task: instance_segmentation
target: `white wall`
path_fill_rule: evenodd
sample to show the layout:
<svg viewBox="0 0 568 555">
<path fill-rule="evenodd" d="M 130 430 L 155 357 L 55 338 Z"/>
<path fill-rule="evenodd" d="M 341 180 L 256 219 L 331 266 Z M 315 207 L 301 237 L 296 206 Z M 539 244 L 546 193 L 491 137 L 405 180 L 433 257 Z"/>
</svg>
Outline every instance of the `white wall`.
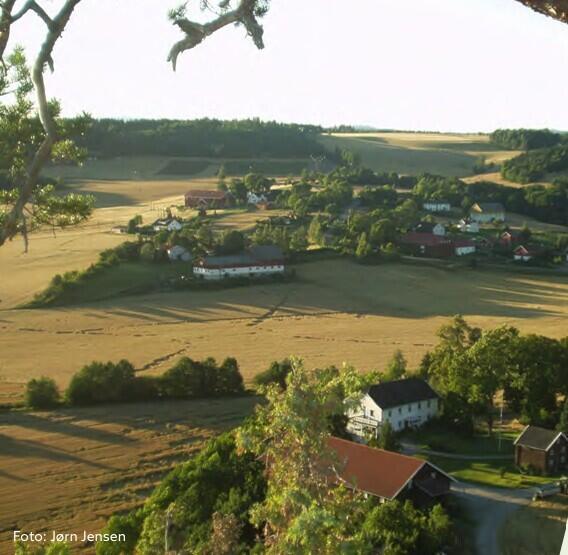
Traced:
<svg viewBox="0 0 568 555">
<path fill-rule="evenodd" d="M 439 411 L 439 401 L 435 399 L 408 404 L 395 407 L 384 410 L 377 406 L 368 393 L 363 397 L 359 409 L 353 412 L 348 414 L 349 420 L 347 427 L 348 431 L 353 434 L 360 437 L 365 437 L 366 433 L 379 426 L 384 422 L 388 421 L 396 432 L 404 429 L 408 426 L 420 426 L 432 418 L 438 415 Z"/>
<path fill-rule="evenodd" d="M 233 278 L 253 276 L 270 275 L 284 272 L 284 265 L 275 265 L 273 266 L 255 266 L 231 268 L 212 269 L 195 266 L 193 270 L 195 276 L 210 280 L 217 280 L 225 278 Z"/>
<path fill-rule="evenodd" d="M 459 247 L 455 247 L 455 254 L 458 256 L 462 256 L 475 253 L 476 251 L 476 247 L 474 246 L 463 246 Z"/>
</svg>

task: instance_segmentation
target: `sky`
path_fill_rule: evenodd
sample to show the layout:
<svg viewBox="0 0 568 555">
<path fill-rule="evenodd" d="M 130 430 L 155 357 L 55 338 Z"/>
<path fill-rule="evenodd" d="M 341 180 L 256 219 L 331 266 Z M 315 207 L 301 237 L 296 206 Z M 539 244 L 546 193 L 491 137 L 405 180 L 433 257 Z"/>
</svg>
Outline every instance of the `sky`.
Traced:
<svg viewBox="0 0 568 555">
<path fill-rule="evenodd" d="M 272 8 L 264 20 L 266 48 L 259 52 L 242 28 L 232 27 L 221 30 L 195 49 L 181 55 L 176 73 L 166 61 L 170 46 L 182 36 L 167 19 L 167 10 L 180 4 L 179 0 L 82 0 L 54 52 L 55 73 L 47 78 L 49 94 L 62 101 L 65 116 L 86 111 L 95 117 L 191 119 L 205 117 L 228 119 L 258 117 L 262 119 L 325 125 L 349 124 L 391 129 L 479 132 L 508 127 L 568 129 L 568 26 L 535 13 L 513 0 L 296 0 L 272 0 Z M 35 14 L 29 14 L 12 29 L 11 45 L 23 44 L 30 56 L 36 53 L 45 31 Z M 51 14 L 61 4 L 61 0 L 43 0 Z"/>
</svg>

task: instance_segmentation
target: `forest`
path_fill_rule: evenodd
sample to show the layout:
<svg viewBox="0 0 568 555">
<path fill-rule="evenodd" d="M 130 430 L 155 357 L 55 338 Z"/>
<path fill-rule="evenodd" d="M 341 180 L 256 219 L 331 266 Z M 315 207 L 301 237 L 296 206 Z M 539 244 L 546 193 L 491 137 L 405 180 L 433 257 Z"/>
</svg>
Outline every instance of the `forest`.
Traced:
<svg viewBox="0 0 568 555">
<path fill-rule="evenodd" d="M 223 121 L 207 118 L 196 120 L 132 120 L 102 119 L 92 120 L 84 134 L 77 139 L 77 143 L 88 150 L 91 156 L 105 157 L 134 155 L 139 156 L 153 155 L 206 157 L 219 158 L 281 158 L 304 157 L 325 154 L 325 149 L 315 140 L 322 129 L 318 126 L 264 122 L 257 119 Z"/>
<path fill-rule="evenodd" d="M 530 183 L 542 179 L 549 173 L 560 172 L 568 169 L 568 144 L 560 144 L 553 147 L 538 149 L 533 151 L 529 151 L 509 160 L 504 162 L 501 171 L 502 176 L 506 179 L 523 184 Z"/>
<path fill-rule="evenodd" d="M 529 150 L 554 146 L 561 142 L 562 136 L 558 133 L 553 132 L 547 129 L 497 129 L 490 135 L 490 139 L 493 144 L 502 148 L 513 150 Z"/>
</svg>

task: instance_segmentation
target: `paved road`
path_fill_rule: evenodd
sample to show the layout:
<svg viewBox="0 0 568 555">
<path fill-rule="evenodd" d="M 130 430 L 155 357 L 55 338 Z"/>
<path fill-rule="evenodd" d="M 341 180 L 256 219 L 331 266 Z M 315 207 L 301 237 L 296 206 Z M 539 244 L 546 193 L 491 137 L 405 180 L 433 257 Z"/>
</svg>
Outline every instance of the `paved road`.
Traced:
<svg viewBox="0 0 568 555">
<path fill-rule="evenodd" d="M 509 515 L 521 507 L 530 503 L 534 490 L 533 488 L 521 489 L 515 489 L 495 488 L 462 482 L 452 484 L 452 492 L 463 500 L 477 524 L 475 539 L 477 551 L 480 555 L 501 555 L 498 543 L 498 533 Z"/>
<path fill-rule="evenodd" d="M 450 459 L 467 460 L 513 460 L 513 454 L 500 454 L 484 455 L 462 454 L 444 452 L 421 448 L 417 445 L 411 443 L 401 442 L 401 449 L 403 453 L 411 455 L 419 453 L 420 454 L 430 455 L 448 458 Z"/>
</svg>

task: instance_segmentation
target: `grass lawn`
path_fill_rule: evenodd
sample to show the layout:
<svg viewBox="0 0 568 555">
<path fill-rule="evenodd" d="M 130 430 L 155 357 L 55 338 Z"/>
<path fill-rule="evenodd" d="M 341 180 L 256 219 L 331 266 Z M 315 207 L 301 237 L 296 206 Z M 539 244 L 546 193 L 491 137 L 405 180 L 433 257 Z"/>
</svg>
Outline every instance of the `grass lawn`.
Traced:
<svg viewBox="0 0 568 555">
<path fill-rule="evenodd" d="M 118 265 L 106 268 L 94 276 L 78 280 L 74 286 L 65 288 L 50 305 L 55 306 L 86 303 L 123 295 L 128 295 L 152 292 L 166 284 L 169 279 L 178 277 L 190 273 L 189 264 L 185 263 L 167 263 L 123 262 Z"/>
<path fill-rule="evenodd" d="M 566 519 L 568 515 L 568 496 L 557 495 L 553 497 L 535 502 L 513 513 L 502 528 L 499 537 L 502 555 L 557 555 L 560 551 L 566 527 Z"/>
<path fill-rule="evenodd" d="M 416 455 L 428 460 L 458 480 L 470 482 L 488 486 L 508 488 L 517 488 L 530 487 L 552 482 L 553 478 L 549 477 L 521 475 L 513 463 L 499 459 L 475 460 L 462 459 L 455 459 L 437 456 Z"/>
<path fill-rule="evenodd" d="M 403 441 L 408 441 L 414 443 L 424 449 L 459 454 L 488 455 L 513 455 L 513 442 L 518 434 L 518 430 L 505 429 L 501 432 L 500 437 L 496 433 L 492 436 L 485 434 L 477 434 L 470 438 L 456 434 L 450 431 L 431 427 L 423 429 L 406 432 L 403 436 Z"/>
</svg>

